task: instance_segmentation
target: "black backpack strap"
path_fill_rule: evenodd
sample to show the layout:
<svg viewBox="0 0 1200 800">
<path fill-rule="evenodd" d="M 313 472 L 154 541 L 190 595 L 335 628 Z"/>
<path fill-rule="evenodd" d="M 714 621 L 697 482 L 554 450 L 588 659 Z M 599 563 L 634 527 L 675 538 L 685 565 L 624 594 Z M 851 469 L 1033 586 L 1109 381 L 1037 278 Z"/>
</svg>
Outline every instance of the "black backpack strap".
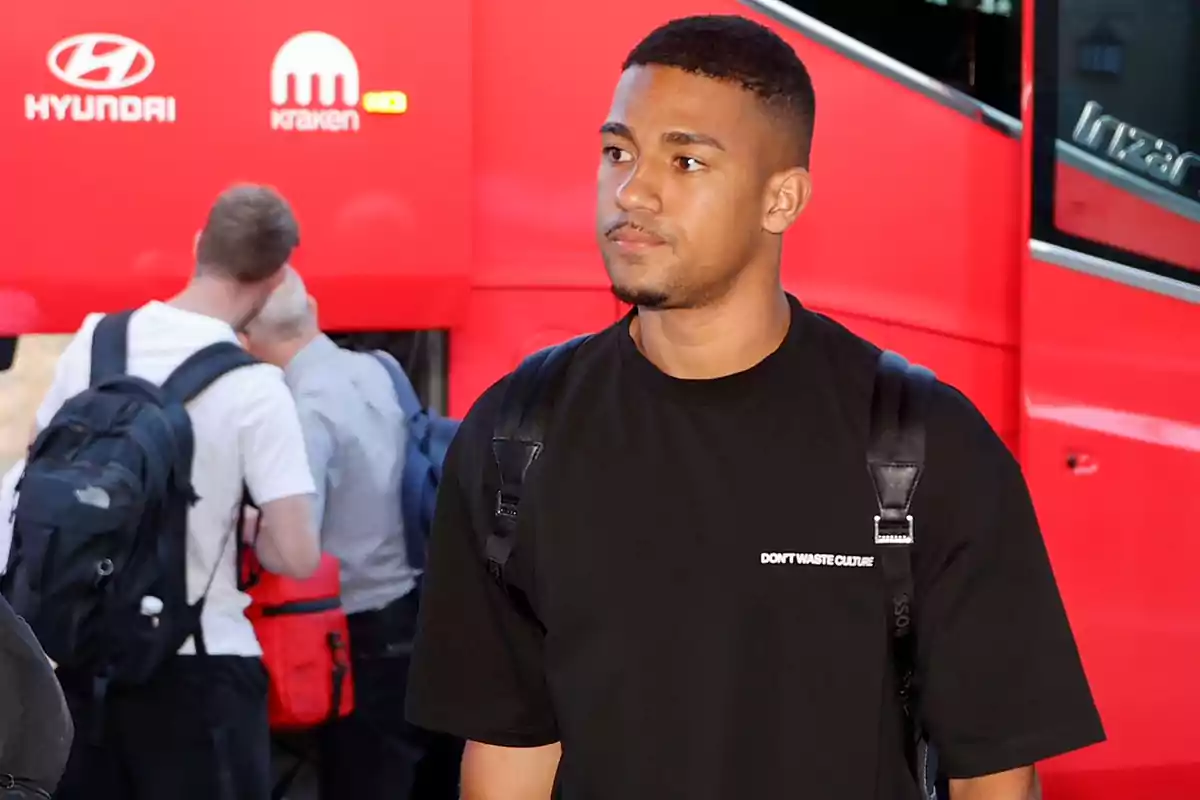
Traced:
<svg viewBox="0 0 1200 800">
<path fill-rule="evenodd" d="M 236 519 L 235 528 L 237 584 L 238 591 L 247 592 L 261 581 L 262 569 L 257 560 L 256 551 L 258 536 L 261 530 L 261 517 L 256 518 L 256 524 L 249 542 L 243 536 L 246 520 L 246 508 L 260 509 L 252 498 L 248 485 L 243 483 L 242 495 Z"/>
<path fill-rule="evenodd" d="M 134 311 L 128 310 L 103 316 L 94 327 L 91 349 L 90 386 L 95 386 L 104 380 L 125 374 L 127 367 L 127 346 L 129 321 Z"/>
<path fill-rule="evenodd" d="M 193 501 L 196 497 L 191 486 L 190 469 L 194 452 L 194 436 L 184 405 L 195 398 L 220 377 L 233 369 L 260 363 L 240 346 L 231 342 L 218 342 L 205 347 L 190 356 L 168 376 L 162 387 L 163 395 L 168 401 L 163 411 L 173 423 L 178 435 L 178 463 L 188 472 L 176 474 L 183 488 Z M 244 510 L 240 507 L 233 529 L 227 533 L 200 598 L 193 606 L 197 618 L 193 635 L 198 655 L 206 655 L 207 651 L 200 619 L 206 599 L 214 581 L 230 539 L 240 541 Z"/>
<path fill-rule="evenodd" d="M 493 527 L 484 545 L 489 570 L 494 578 L 505 584 L 504 570 L 515 544 L 519 508 L 527 472 L 543 450 L 545 435 L 558 393 L 574 350 L 590 336 L 581 336 L 537 352 L 526 358 L 511 375 L 499 408 L 493 433 L 492 450 L 499 474 L 499 486 L 493 502 Z"/>
<path fill-rule="evenodd" d="M 231 370 L 259 362 L 239 345 L 231 342 L 219 342 L 207 346 L 189 356 L 179 367 L 174 370 L 164 383 L 162 387 L 165 396 L 174 403 L 185 404 L 196 397 L 217 379 Z"/>
<path fill-rule="evenodd" d="M 924 770 L 924 734 L 913 703 L 916 648 L 912 630 L 914 588 L 911 547 L 914 541 L 914 521 L 909 509 L 925 464 L 925 442 L 927 401 L 936 376 L 927 368 L 910 364 L 896 352 L 885 351 L 879 356 L 871 413 L 867 460 L 878 504 L 874 540 L 888 592 L 888 619 L 892 660 L 906 726 L 906 757 L 919 771 Z"/>
<path fill-rule="evenodd" d="M 234 369 L 259 362 L 238 345 L 231 342 L 219 342 L 207 346 L 192 354 L 170 374 L 161 387 L 164 398 L 168 401 L 163 410 L 177 434 L 176 463 L 181 465 L 189 472 L 177 476 L 186 492 L 191 494 L 190 469 L 194 453 L 194 440 L 190 421 L 183 407 L 221 376 Z"/>
</svg>

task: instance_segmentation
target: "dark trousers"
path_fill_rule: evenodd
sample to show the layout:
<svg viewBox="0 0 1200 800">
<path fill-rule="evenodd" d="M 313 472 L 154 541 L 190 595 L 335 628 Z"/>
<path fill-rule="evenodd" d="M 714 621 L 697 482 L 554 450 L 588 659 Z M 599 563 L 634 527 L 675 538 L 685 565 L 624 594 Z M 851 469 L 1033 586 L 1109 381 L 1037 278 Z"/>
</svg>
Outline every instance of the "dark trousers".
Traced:
<svg viewBox="0 0 1200 800">
<path fill-rule="evenodd" d="M 64 674 L 59 676 L 75 723 L 75 736 L 67 769 L 54 796 L 55 800 L 267 800 L 270 796 L 270 747 L 267 708 L 267 675 L 260 659 L 231 656 L 175 656 L 150 682 L 134 688 L 110 688 L 101 706 L 93 700 L 90 682 Z"/>
<path fill-rule="evenodd" d="M 409 724 L 404 716 L 407 678 L 416 623 L 418 590 L 412 592 L 382 609 L 348 616 L 356 710 L 350 715 L 320 730 L 320 796 L 323 800 L 457 800 L 462 741 L 421 729 Z"/>
</svg>

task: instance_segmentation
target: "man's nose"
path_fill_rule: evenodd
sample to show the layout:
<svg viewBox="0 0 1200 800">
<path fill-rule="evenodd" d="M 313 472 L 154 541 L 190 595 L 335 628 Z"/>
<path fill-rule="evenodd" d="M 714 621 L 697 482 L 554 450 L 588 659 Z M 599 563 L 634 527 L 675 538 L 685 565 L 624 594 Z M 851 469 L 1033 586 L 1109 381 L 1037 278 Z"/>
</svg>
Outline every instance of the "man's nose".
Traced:
<svg viewBox="0 0 1200 800">
<path fill-rule="evenodd" d="M 662 210 L 660 181 L 652 168 L 640 164 L 633 168 L 618 186 L 616 193 L 616 205 L 623 211 L 643 210 L 657 213 Z"/>
</svg>

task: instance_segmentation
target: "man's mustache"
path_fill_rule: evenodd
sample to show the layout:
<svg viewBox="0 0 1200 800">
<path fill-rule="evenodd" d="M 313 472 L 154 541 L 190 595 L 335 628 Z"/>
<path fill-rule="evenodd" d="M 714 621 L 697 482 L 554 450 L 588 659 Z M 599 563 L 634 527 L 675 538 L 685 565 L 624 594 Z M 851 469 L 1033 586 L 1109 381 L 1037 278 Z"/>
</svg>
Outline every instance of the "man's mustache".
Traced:
<svg viewBox="0 0 1200 800">
<path fill-rule="evenodd" d="M 620 231 L 627 228 L 634 231 L 660 239 L 665 242 L 669 241 L 669 238 L 651 226 L 625 218 L 619 218 L 605 228 L 604 235 L 607 238 L 611 238 Z"/>
</svg>

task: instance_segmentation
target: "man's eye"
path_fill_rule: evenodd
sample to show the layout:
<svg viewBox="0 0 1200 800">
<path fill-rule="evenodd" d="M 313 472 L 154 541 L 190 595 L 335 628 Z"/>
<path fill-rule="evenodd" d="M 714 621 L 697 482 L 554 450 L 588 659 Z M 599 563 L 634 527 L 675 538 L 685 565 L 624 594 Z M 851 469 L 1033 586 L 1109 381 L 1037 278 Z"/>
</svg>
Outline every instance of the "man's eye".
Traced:
<svg viewBox="0 0 1200 800">
<path fill-rule="evenodd" d="M 612 146 L 608 146 L 603 149 L 604 158 L 614 163 L 619 163 L 632 160 L 632 154 L 618 147 Z"/>
<path fill-rule="evenodd" d="M 679 168 L 686 172 L 691 172 L 696 171 L 705 167 L 704 163 L 693 157 L 687 156 L 681 156 L 676 158 L 676 163 Z"/>
</svg>

